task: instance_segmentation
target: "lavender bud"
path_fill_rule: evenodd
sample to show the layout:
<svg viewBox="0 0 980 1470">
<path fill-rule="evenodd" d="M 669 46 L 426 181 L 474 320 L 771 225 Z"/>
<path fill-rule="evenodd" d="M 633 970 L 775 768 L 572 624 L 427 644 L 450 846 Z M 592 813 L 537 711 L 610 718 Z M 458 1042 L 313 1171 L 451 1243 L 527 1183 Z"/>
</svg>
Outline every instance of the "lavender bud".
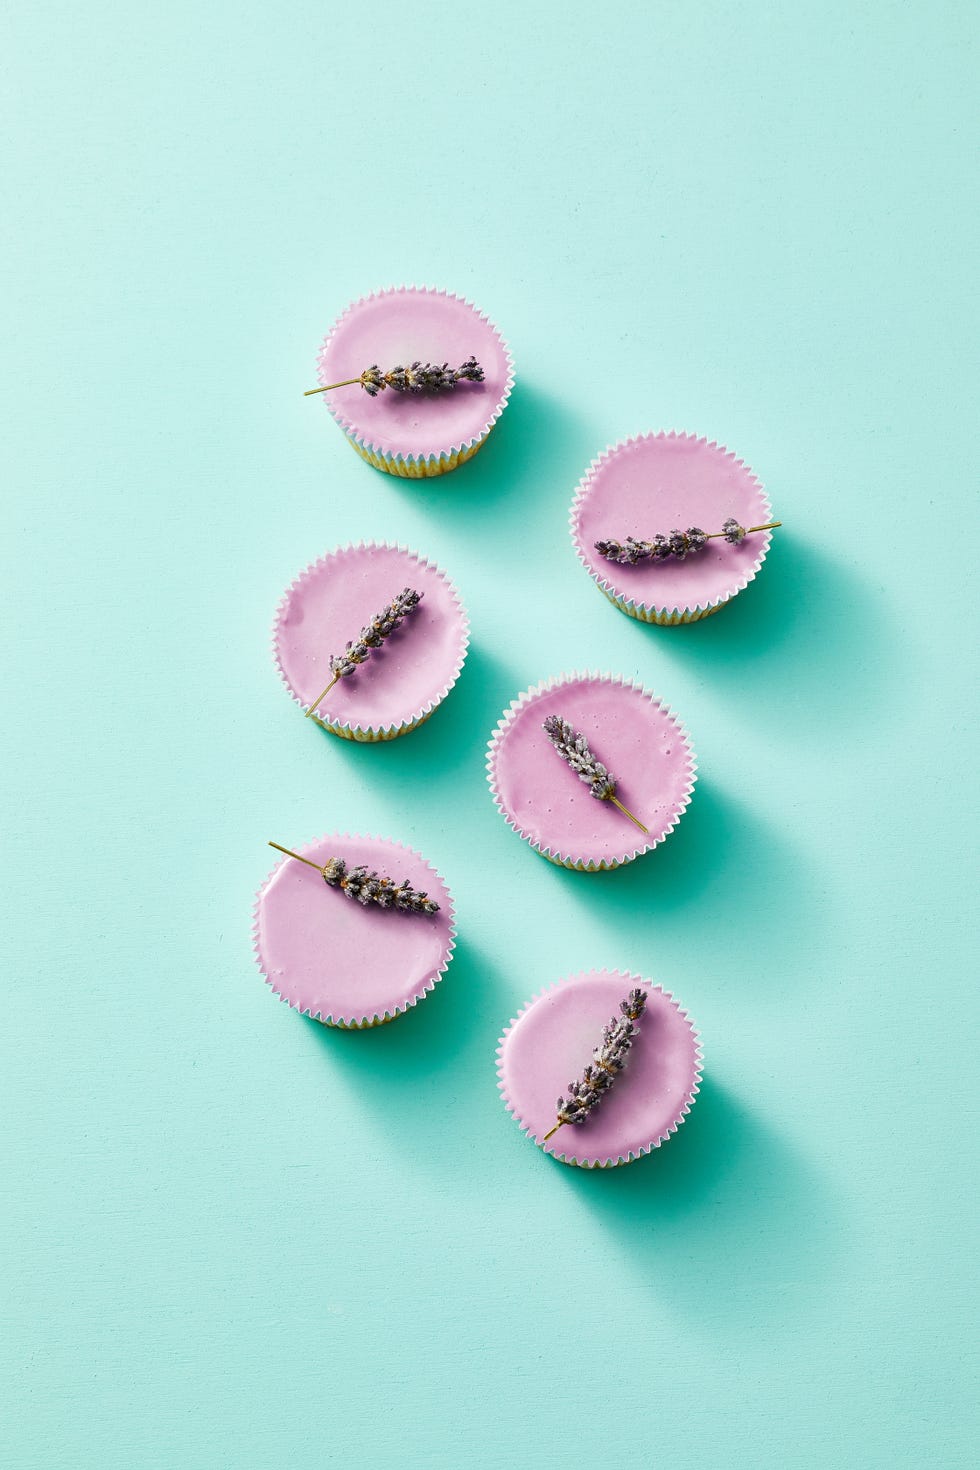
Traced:
<svg viewBox="0 0 980 1470">
<path fill-rule="evenodd" d="M 376 363 L 361 373 L 360 381 L 362 388 L 372 397 L 376 396 L 383 391 L 385 384 L 385 379 Z"/>
<path fill-rule="evenodd" d="M 617 783 L 603 763 L 592 754 L 585 736 L 575 732 L 569 723 L 556 715 L 550 715 L 544 720 L 543 727 L 551 743 L 570 767 L 589 788 L 592 795 L 601 800 L 608 800 L 615 794 Z"/>
<path fill-rule="evenodd" d="M 455 371 L 457 379 L 483 383 L 485 377 L 484 371 L 472 356 Z"/>
</svg>

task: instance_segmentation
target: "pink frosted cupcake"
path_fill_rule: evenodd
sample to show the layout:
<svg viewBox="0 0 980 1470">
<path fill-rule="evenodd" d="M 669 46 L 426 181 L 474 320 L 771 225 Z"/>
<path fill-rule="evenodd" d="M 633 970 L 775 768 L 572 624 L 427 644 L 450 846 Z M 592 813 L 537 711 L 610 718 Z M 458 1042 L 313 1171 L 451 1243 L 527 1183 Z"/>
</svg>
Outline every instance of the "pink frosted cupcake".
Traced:
<svg viewBox="0 0 980 1470">
<path fill-rule="evenodd" d="M 578 557 L 605 595 L 623 611 L 643 621 L 669 625 L 692 622 L 713 614 L 752 581 L 767 555 L 773 523 L 768 498 L 753 472 L 725 448 L 692 435 L 660 432 L 622 441 L 595 460 L 577 488 L 571 511 L 571 534 Z"/>
<path fill-rule="evenodd" d="M 503 714 L 488 745 L 488 777 L 495 804 L 509 825 L 537 851 L 555 864 L 586 871 L 605 870 L 630 861 L 659 844 L 673 829 L 689 803 L 695 780 L 696 762 L 685 731 L 666 706 L 640 685 L 611 674 L 577 673 L 550 679 L 524 692 Z"/>
<path fill-rule="evenodd" d="M 405 734 L 426 720 L 454 686 L 464 662 L 469 640 L 467 616 L 454 586 L 436 565 L 404 547 L 383 543 L 362 543 L 333 550 L 308 567 L 289 587 L 278 609 L 273 631 L 273 651 L 278 670 L 293 699 L 324 729 L 344 738 L 360 741 L 386 740 Z"/>
<path fill-rule="evenodd" d="M 698 1035 L 685 1010 L 660 986 L 623 971 L 593 970 L 564 979 L 533 999 L 506 1028 L 498 1048 L 498 1083 L 506 1108 L 532 1140 L 559 1161 L 588 1168 L 626 1164 L 660 1146 L 680 1126 L 694 1102 L 700 1086 L 702 1055 Z"/>
<path fill-rule="evenodd" d="M 513 384 L 512 357 L 500 334 L 484 314 L 463 298 L 428 287 L 397 287 L 377 292 L 350 305 L 331 329 L 318 355 L 317 372 L 321 386 L 336 385 L 321 395 L 356 451 L 377 469 L 406 478 L 432 477 L 454 469 L 476 453 L 505 408 Z"/>
<path fill-rule="evenodd" d="M 253 930 L 254 946 L 259 967 L 275 993 L 300 1012 L 331 1026 L 360 1029 L 388 1022 L 414 1006 L 430 992 L 447 969 L 454 947 L 453 903 L 445 882 L 419 853 L 389 838 L 336 834 L 288 851 L 264 883 L 256 899 Z"/>
</svg>

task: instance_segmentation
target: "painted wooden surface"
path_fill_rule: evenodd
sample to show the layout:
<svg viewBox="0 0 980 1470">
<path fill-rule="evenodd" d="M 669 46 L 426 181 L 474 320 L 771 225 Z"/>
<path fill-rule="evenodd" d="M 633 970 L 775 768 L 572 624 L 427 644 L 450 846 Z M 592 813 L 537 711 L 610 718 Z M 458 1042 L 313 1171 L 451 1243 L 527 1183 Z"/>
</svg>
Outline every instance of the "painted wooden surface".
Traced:
<svg viewBox="0 0 980 1470">
<path fill-rule="evenodd" d="M 802 1470 L 971 1464 L 968 1164 L 975 1141 L 975 905 L 968 886 L 977 707 L 966 660 L 978 550 L 969 319 L 976 304 L 968 102 L 976 52 L 976 15 L 962 4 L 344 6 L 126 7 L 109 0 L 89 13 L 59 2 L 23 8 L 8 20 L 5 222 L 5 799 L 4 1332 L 5 1465 L 16 1467 L 566 1467 L 578 1464 Z M 570 668 L 610 669 L 656 689 L 691 731 L 701 775 L 690 810 L 664 846 L 624 870 L 590 875 L 553 868 L 520 843 L 494 811 L 484 779 L 484 745 L 503 708 L 526 686 Z M 250 904 L 271 860 L 265 840 L 300 843 L 331 829 L 387 833 L 424 851 L 458 899 L 459 952 L 439 990 L 410 1016 L 373 1032 L 335 1033 L 298 1018 L 266 989 L 250 954 Z M 603 1175 L 558 1168 L 521 1137 L 496 1096 L 493 1049 L 506 1022 L 548 980 L 595 965 L 637 970 L 677 993 L 702 1030 L 707 1080 L 691 1119 L 657 1156 Z M 274 676 L 268 633 L 281 590 L 317 554 L 362 535 L 405 542 L 446 567 L 471 613 L 474 646 L 457 688 L 423 728 L 383 747 L 340 743 L 302 719 Z M 574 486 L 593 456 L 624 435 L 675 426 L 733 447 L 763 479 L 783 524 L 759 578 L 729 609 L 688 628 L 647 627 L 618 613 L 576 563 L 566 523 Z M 354 455 L 311 388 L 318 341 L 350 298 L 399 280 L 441 284 L 477 300 L 510 340 L 519 377 L 510 407 L 480 454 L 454 474 L 416 483 L 378 474 Z"/>
</svg>

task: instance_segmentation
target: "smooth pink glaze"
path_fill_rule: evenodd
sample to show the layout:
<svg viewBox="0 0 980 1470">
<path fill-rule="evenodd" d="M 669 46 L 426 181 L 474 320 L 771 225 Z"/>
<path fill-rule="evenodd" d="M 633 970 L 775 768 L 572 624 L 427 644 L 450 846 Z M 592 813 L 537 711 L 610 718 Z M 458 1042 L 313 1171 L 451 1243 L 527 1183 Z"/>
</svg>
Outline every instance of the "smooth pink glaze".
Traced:
<svg viewBox="0 0 980 1470">
<path fill-rule="evenodd" d="M 499 734 L 490 763 L 500 805 L 522 833 L 539 846 L 564 857 L 623 861 L 661 840 L 681 813 L 693 781 L 694 764 L 687 741 L 677 721 L 643 689 L 579 675 L 530 697 Z M 592 752 L 617 779 L 617 797 L 650 831 L 646 837 L 610 802 L 596 799 L 553 747 L 541 725 L 549 714 L 560 715 L 587 737 Z"/>
<path fill-rule="evenodd" d="M 301 575 L 288 592 L 275 627 L 275 653 L 286 683 L 300 703 L 307 706 L 331 679 L 329 655 L 341 653 L 348 641 L 356 640 L 363 626 L 407 586 L 423 593 L 422 601 L 400 626 L 356 671 L 338 682 L 316 710 L 322 721 L 374 729 L 406 723 L 439 701 L 458 675 L 467 646 L 467 622 L 456 592 L 442 573 L 413 553 L 390 546 L 371 544 L 335 550 Z"/>
<path fill-rule="evenodd" d="M 453 391 L 416 395 L 385 390 L 373 399 L 356 383 L 321 396 L 343 429 L 389 454 L 420 458 L 447 452 L 482 437 L 506 399 L 510 369 L 506 349 L 498 331 L 471 305 L 460 298 L 421 288 L 400 288 L 356 302 L 338 321 L 317 358 L 320 384 L 346 380 L 377 364 L 384 371 L 419 360 L 459 367 L 472 354 L 486 373 L 483 383 L 462 382 Z"/>
<path fill-rule="evenodd" d="M 704 550 L 686 558 L 621 566 L 602 557 L 594 548 L 595 540 L 647 539 L 696 526 L 708 533 L 719 532 L 729 516 L 748 528 L 771 520 L 769 501 L 753 473 L 725 449 L 692 436 L 652 435 L 618 445 L 588 476 L 584 492 L 573 513 L 573 539 L 589 570 L 617 594 L 649 608 L 668 610 L 701 607 L 735 594 L 762 564 L 772 532 L 748 535 L 739 547 L 720 539 L 709 541 Z"/>
<path fill-rule="evenodd" d="M 337 834 L 293 849 L 320 864 L 337 855 L 351 867 L 363 864 L 400 882 L 407 878 L 416 889 L 425 890 L 441 907 L 435 915 L 418 915 L 361 904 L 328 885 L 315 869 L 285 857 L 260 891 L 257 908 L 257 943 L 260 966 L 275 991 L 293 1006 L 324 1020 L 347 1021 L 370 1019 L 403 1010 L 413 998 L 421 998 L 438 978 L 452 951 L 452 901 L 446 885 L 420 854 L 390 839 Z"/>
<path fill-rule="evenodd" d="M 557 1100 L 582 1073 L 601 1041 L 604 1025 L 619 1014 L 619 1003 L 637 986 L 649 995 L 625 1068 L 589 1118 L 580 1125 L 564 1125 L 543 1147 L 550 1153 L 588 1164 L 612 1162 L 657 1145 L 681 1122 L 696 1094 L 700 1072 L 698 1040 L 693 1026 L 672 997 L 640 977 L 604 970 L 579 973 L 537 999 L 514 1021 L 502 1039 L 499 1067 L 501 1091 L 509 1108 L 538 1144 L 556 1122 Z"/>
</svg>

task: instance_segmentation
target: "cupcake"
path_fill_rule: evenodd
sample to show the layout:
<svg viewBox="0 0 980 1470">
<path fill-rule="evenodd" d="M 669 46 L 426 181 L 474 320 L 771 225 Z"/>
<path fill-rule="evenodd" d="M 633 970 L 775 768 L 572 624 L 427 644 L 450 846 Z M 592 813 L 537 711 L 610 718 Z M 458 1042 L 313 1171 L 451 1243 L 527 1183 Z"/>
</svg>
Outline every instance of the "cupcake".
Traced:
<svg viewBox="0 0 980 1470">
<path fill-rule="evenodd" d="M 448 967 L 455 941 L 452 900 L 445 882 L 419 853 L 389 838 L 336 834 L 294 849 L 280 849 L 285 855 L 259 890 L 254 911 L 253 937 L 257 963 L 274 992 L 300 1012 L 331 1026 L 359 1029 L 382 1024 L 407 1011 L 431 992 Z"/>
<path fill-rule="evenodd" d="M 527 1003 L 503 1033 L 498 1049 L 498 1083 L 506 1108 L 532 1140 L 558 1161 L 588 1168 L 625 1164 L 656 1149 L 674 1133 L 688 1114 L 700 1087 L 702 1054 L 698 1035 L 686 1012 L 668 992 L 641 977 L 621 971 L 592 970 L 562 980 Z"/>
<path fill-rule="evenodd" d="M 691 799 L 697 765 L 685 731 L 663 702 L 636 683 L 610 674 L 577 673 L 550 679 L 524 692 L 512 703 L 498 723 L 488 747 L 487 768 L 493 800 L 510 827 L 549 861 L 586 872 L 608 869 L 630 861 L 659 844 L 672 831 Z"/>
<path fill-rule="evenodd" d="M 694 435 L 659 432 L 621 442 L 595 460 L 577 488 L 570 515 L 572 540 L 580 561 L 608 598 L 624 612 L 643 621 L 669 625 L 692 622 L 715 613 L 748 585 L 761 567 L 769 547 L 772 522 L 769 500 L 753 472 L 729 451 Z"/>
<path fill-rule="evenodd" d="M 422 287 L 397 287 L 378 292 L 351 304 L 332 327 L 317 357 L 317 375 L 322 388 L 337 384 L 322 394 L 325 404 L 357 452 L 377 469 L 406 478 L 432 477 L 452 470 L 476 454 L 505 408 L 513 382 L 511 353 L 495 327 L 473 304 L 448 292 Z"/>
<path fill-rule="evenodd" d="M 365 542 L 332 550 L 306 569 L 289 587 L 278 608 L 273 631 L 273 653 L 279 673 L 293 699 L 324 729 L 343 738 L 369 743 L 406 734 L 428 718 L 453 687 L 464 663 L 469 640 L 467 616 L 454 586 L 436 565 L 404 547 L 383 543 Z"/>
</svg>

